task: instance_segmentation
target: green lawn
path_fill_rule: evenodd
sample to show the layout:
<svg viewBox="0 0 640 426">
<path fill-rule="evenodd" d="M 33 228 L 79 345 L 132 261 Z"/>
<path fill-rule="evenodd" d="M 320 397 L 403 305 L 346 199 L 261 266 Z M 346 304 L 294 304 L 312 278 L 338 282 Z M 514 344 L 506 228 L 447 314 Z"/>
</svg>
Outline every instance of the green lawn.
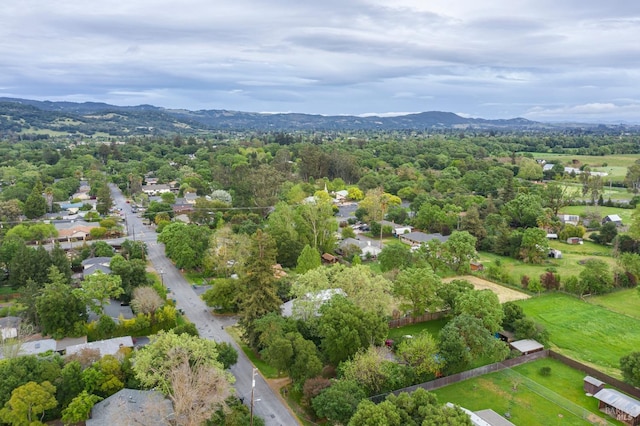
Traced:
<svg viewBox="0 0 640 426">
<path fill-rule="evenodd" d="M 587 397 L 582 389 L 585 374 L 552 359 L 542 359 L 510 369 L 467 380 L 433 391 L 437 395 L 440 402 L 451 402 L 473 411 L 491 408 L 502 416 L 508 412 L 513 423 L 522 426 L 545 425 L 586 425 L 591 424 L 586 418 L 595 420 L 606 416 L 597 410 L 598 403 L 595 398 Z M 551 367 L 550 376 L 542 376 L 539 372 L 542 367 Z M 617 425 L 622 424 L 607 416 L 609 422 Z"/>
<path fill-rule="evenodd" d="M 523 308 L 526 315 L 545 326 L 550 334 L 551 346 L 557 351 L 577 360 L 594 366 L 604 372 L 615 377 L 620 378 L 619 362 L 620 358 L 640 348 L 640 319 L 632 318 L 564 294 L 555 293 L 516 302 Z"/>
<path fill-rule="evenodd" d="M 586 211 L 596 211 L 602 217 L 613 214 L 619 215 L 622 220 L 624 225 L 629 225 L 631 222 L 631 216 L 634 210 L 632 209 L 625 209 L 613 207 L 601 206 L 596 207 L 592 206 L 567 206 L 562 209 L 561 214 L 571 214 L 580 215 L 583 219 Z M 628 198 L 632 198 L 631 193 Z"/>
<path fill-rule="evenodd" d="M 588 164 L 592 170 L 605 171 L 609 172 L 609 169 L 624 168 L 626 173 L 626 168 L 633 164 L 637 159 L 637 155 L 633 154 L 621 154 L 602 156 L 579 155 L 569 154 L 539 153 L 533 153 L 534 158 L 539 159 L 544 159 L 548 161 L 558 161 L 567 166 L 572 166 L 572 161 L 577 159 L 580 163 L 580 165 Z"/>
<path fill-rule="evenodd" d="M 394 340 L 398 340 L 402 338 L 402 336 L 409 335 L 416 335 L 424 331 L 431 333 L 436 339 L 440 331 L 446 324 L 449 320 L 445 318 L 429 321 L 409 325 L 389 330 L 388 338 Z"/>
<path fill-rule="evenodd" d="M 588 299 L 590 303 L 600 306 L 615 312 L 639 319 L 640 321 L 640 292 L 637 288 L 620 290 L 609 294 L 599 296 L 595 296 Z"/>
<path fill-rule="evenodd" d="M 610 256 L 611 248 L 588 242 L 582 245 L 572 245 L 558 241 L 551 241 L 550 246 L 561 251 L 563 256 L 562 259 L 547 258 L 542 264 L 533 264 L 527 263 L 508 257 L 501 256 L 486 252 L 479 252 L 479 260 L 484 264 L 485 268 L 492 263 L 500 260 L 501 268 L 509 274 L 511 278 L 511 282 L 505 284 L 510 284 L 514 286 L 519 286 L 521 281 L 521 277 L 526 275 L 531 278 L 538 278 L 550 268 L 554 269 L 564 279 L 573 275 L 578 276 L 585 267 L 578 262 L 591 257 L 597 257 L 606 262 L 611 266 L 615 266 L 615 260 Z"/>
</svg>

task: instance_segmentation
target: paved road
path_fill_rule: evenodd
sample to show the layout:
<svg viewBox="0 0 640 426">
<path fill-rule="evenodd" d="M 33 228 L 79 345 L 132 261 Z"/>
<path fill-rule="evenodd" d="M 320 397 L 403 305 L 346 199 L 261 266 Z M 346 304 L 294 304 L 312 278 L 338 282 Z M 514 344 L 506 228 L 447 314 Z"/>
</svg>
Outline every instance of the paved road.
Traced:
<svg viewBox="0 0 640 426">
<path fill-rule="evenodd" d="M 230 369 L 236 378 L 236 395 L 244 399 L 245 404 L 249 404 L 251 394 L 253 365 L 224 329 L 227 325 L 231 325 L 236 321 L 226 317 L 215 317 L 211 315 L 205 304 L 198 296 L 169 259 L 164 255 L 164 245 L 157 242 L 157 236 L 154 230 L 142 224 L 142 220 L 131 212 L 131 207 L 117 187 L 112 186 L 112 196 L 116 207 L 121 208 L 132 237 L 135 228 L 136 240 L 146 242 L 148 247 L 148 259 L 155 269 L 161 274 L 164 284 L 172 290 L 178 307 L 184 310 L 186 316 L 196 325 L 201 337 L 221 342 L 229 342 L 238 350 L 238 362 Z M 258 416 L 263 418 L 267 426 L 291 426 L 300 424 L 286 406 L 271 389 L 260 375 L 256 374 L 254 397 L 254 413 Z"/>
</svg>

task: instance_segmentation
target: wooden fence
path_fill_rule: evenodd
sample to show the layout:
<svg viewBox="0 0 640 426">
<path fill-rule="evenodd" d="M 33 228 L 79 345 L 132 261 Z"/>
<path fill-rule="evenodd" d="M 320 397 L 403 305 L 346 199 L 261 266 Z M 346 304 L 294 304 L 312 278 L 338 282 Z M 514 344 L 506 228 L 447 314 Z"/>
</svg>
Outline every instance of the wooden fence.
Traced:
<svg viewBox="0 0 640 426">
<path fill-rule="evenodd" d="M 425 322 L 433 320 L 440 319 L 446 316 L 449 311 L 446 311 L 442 311 L 430 313 L 426 313 L 420 316 L 416 317 L 412 317 L 410 316 L 397 319 L 393 319 L 388 322 L 389 329 L 397 328 L 408 325 L 418 323 Z"/>
</svg>

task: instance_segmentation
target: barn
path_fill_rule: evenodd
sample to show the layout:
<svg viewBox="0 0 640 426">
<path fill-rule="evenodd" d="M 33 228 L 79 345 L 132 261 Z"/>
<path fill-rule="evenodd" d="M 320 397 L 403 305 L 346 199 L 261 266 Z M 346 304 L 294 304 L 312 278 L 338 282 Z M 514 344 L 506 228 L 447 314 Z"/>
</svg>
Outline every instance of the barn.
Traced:
<svg viewBox="0 0 640 426">
<path fill-rule="evenodd" d="M 605 383 L 595 378 L 587 375 L 584 379 L 584 390 L 587 394 L 594 395 L 604 388 Z"/>
<path fill-rule="evenodd" d="M 596 393 L 594 397 L 599 400 L 599 410 L 618 420 L 627 425 L 634 426 L 640 425 L 640 401 L 634 399 L 616 390 L 605 388 Z"/>
</svg>

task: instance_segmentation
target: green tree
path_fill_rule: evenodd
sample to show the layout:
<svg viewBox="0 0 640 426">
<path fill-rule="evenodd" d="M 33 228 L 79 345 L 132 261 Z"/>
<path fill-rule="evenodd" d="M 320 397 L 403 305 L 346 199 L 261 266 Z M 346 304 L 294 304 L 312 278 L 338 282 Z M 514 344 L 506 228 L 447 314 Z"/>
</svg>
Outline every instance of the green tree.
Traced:
<svg viewBox="0 0 640 426">
<path fill-rule="evenodd" d="M 617 227 L 615 223 L 611 222 L 607 222 L 601 227 L 597 235 L 592 235 L 591 238 L 595 241 L 600 244 L 605 244 L 603 245 L 610 244 L 614 240 L 617 235 Z"/>
<path fill-rule="evenodd" d="M 476 255 L 476 238 L 466 231 L 452 233 L 448 240 L 442 245 L 443 250 L 441 255 L 445 264 L 457 274 L 469 272 L 470 262 Z"/>
<path fill-rule="evenodd" d="M 237 234 L 233 232 L 230 226 L 225 226 L 216 230 L 210 237 L 207 250 L 204 258 L 203 265 L 207 270 L 216 272 L 219 276 L 230 277 L 232 273 L 241 273 L 249 255 L 250 237 L 245 234 Z"/>
<path fill-rule="evenodd" d="M 109 211 L 113 206 L 113 201 L 109 187 L 105 182 L 98 187 L 96 194 L 97 198 L 96 209 L 100 214 L 104 216 L 108 215 Z"/>
<path fill-rule="evenodd" d="M 528 228 L 523 233 L 520 248 L 520 256 L 525 262 L 532 263 L 541 263 L 546 259 L 549 249 L 549 245 L 545 230 L 537 228 Z"/>
<path fill-rule="evenodd" d="M 368 347 L 372 344 L 381 344 L 387 333 L 387 324 L 385 320 L 372 312 L 366 312 L 361 309 L 344 297 L 337 295 L 320 308 L 320 316 L 318 330 L 321 337 L 321 347 L 325 355 L 332 364 L 336 365 L 354 355 L 360 350 Z"/>
<path fill-rule="evenodd" d="M 91 410 L 95 404 L 103 399 L 97 395 L 91 394 L 84 390 L 72 400 L 70 404 L 62 411 L 62 421 L 66 424 L 72 424 L 82 422 L 88 419 L 91 413 Z"/>
<path fill-rule="evenodd" d="M 354 381 L 339 380 L 334 382 L 330 387 L 324 389 L 319 395 L 312 399 L 312 405 L 315 412 L 319 417 L 323 417 L 335 424 L 347 424 L 355 412 L 360 401 L 366 398 L 366 392 Z"/>
<path fill-rule="evenodd" d="M 321 252 L 328 252 L 333 250 L 335 243 L 335 233 L 338 228 L 338 224 L 334 217 L 333 206 L 330 200 L 317 200 L 316 202 L 304 203 L 299 206 L 296 210 L 297 214 L 297 221 L 295 225 L 299 233 L 302 242 L 311 246 Z"/>
<path fill-rule="evenodd" d="M 512 226 L 528 228 L 537 226 L 537 221 L 539 217 L 543 216 L 542 199 L 538 195 L 522 193 L 516 196 L 516 198 L 504 204 L 502 212 L 510 221 Z"/>
<path fill-rule="evenodd" d="M 396 297 L 400 299 L 400 309 L 406 312 L 410 311 L 413 317 L 417 317 L 424 314 L 426 311 L 435 309 L 441 305 L 441 303 L 437 296 L 437 289 L 441 284 L 441 280 L 431 269 L 425 268 L 412 268 L 403 270 L 399 273 L 394 283 L 393 292 Z"/>
<path fill-rule="evenodd" d="M 45 411 L 55 408 L 57 404 L 55 397 L 56 388 L 49 381 L 45 381 L 40 384 L 33 382 L 29 382 L 13 390 L 12 395 L 4 408 L 0 409 L 0 420 L 7 423 L 18 426 L 38 425 L 42 425 Z"/>
<path fill-rule="evenodd" d="M 625 382 L 637 387 L 640 387 L 640 352 L 633 352 L 628 355 L 624 356 L 620 359 L 620 368 L 624 378 Z"/>
<path fill-rule="evenodd" d="M 83 323 L 87 320 L 86 306 L 74 293 L 72 287 L 66 283 L 66 278 L 54 267 L 49 268 L 49 283 L 45 284 L 41 294 L 36 298 L 36 308 L 38 319 L 44 333 L 48 334 L 56 338 L 61 338 L 72 334 L 78 330 L 78 325 Z"/>
<path fill-rule="evenodd" d="M 456 312 L 457 308 L 457 303 L 461 295 L 468 292 L 474 291 L 474 286 L 469 281 L 457 279 L 446 283 L 442 281 L 436 290 L 437 297 L 443 302 L 442 309 L 448 309 L 453 312 Z"/>
<path fill-rule="evenodd" d="M 216 279 L 213 283 L 213 287 L 206 291 L 201 297 L 209 307 L 213 307 L 222 312 L 237 312 L 239 300 L 238 297 L 240 288 L 236 279 Z"/>
<path fill-rule="evenodd" d="M 613 277 L 610 271 L 609 266 L 605 261 L 599 259 L 591 258 L 584 263 L 584 269 L 580 272 L 579 277 L 584 293 L 601 294 L 611 291 L 613 284 Z"/>
<path fill-rule="evenodd" d="M 24 204 L 24 212 L 25 216 L 29 219 L 35 219 L 41 217 L 46 213 L 47 209 L 47 205 L 45 197 L 42 195 L 44 190 L 41 182 L 37 181 L 30 194 L 26 200 Z"/>
<path fill-rule="evenodd" d="M 376 426 L 380 425 L 391 426 L 399 426 L 403 425 L 397 407 L 387 400 L 379 404 L 375 404 L 369 400 L 364 400 L 359 403 L 355 412 L 347 425 L 358 426 Z"/>
<path fill-rule="evenodd" d="M 296 273 L 303 274 L 312 269 L 317 268 L 321 266 L 321 258 L 320 254 L 317 249 L 312 247 L 306 244 L 297 260 Z"/>
<path fill-rule="evenodd" d="M 500 330 L 504 316 L 503 310 L 497 295 L 492 290 L 478 290 L 465 293 L 460 296 L 457 303 L 457 314 L 465 314 L 477 318 L 482 321 L 483 326 L 492 334 Z"/>
<path fill-rule="evenodd" d="M 104 306 L 112 298 L 117 298 L 123 294 L 122 281 L 119 275 L 104 274 L 101 270 L 96 272 L 86 277 L 81 283 L 81 287 L 72 291 L 76 298 L 90 308 L 96 314 L 101 316 L 104 311 Z"/>
<path fill-rule="evenodd" d="M 276 287 L 276 280 L 273 267 L 276 262 L 276 253 L 275 242 L 269 235 L 259 230 L 251 238 L 250 255 L 247 262 L 245 275 L 242 279 L 239 295 L 240 321 L 246 332 L 246 336 L 250 345 L 255 347 L 256 339 L 254 324 L 256 320 L 271 312 L 279 312 L 282 301 L 278 298 Z"/>
<path fill-rule="evenodd" d="M 427 332 L 423 332 L 410 339 L 405 339 L 399 344 L 396 352 L 399 358 L 403 360 L 408 365 L 412 367 L 418 375 L 423 375 L 434 374 L 439 371 L 441 367 L 441 363 L 437 356 L 438 352 L 438 347 L 437 343 L 431 334 Z"/>
<path fill-rule="evenodd" d="M 390 271 L 396 269 L 400 270 L 410 266 L 412 259 L 412 254 L 409 245 L 401 242 L 390 242 L 392 243 L 385 244 L 378 257 L 380 264 L 380 268 L 382 272 Z"/>
</svg>

